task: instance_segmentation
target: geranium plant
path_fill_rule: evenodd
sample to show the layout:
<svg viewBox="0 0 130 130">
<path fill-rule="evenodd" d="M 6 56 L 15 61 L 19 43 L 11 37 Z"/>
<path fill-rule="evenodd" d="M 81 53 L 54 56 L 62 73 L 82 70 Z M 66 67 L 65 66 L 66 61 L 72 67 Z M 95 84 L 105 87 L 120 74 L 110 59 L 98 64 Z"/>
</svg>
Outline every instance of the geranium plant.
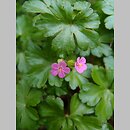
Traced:
<svg viewBox="0 0 130 130">
<path fill-rule="evenodd" d="M 114 102 L 114 0 L 17 0 L 16 3 L 16 52 L 16 68 L 17 66 L 16 77 L 17 84 L 16 91 L 16 124 L 17 130 L 113 130 L 114 128 L 113 122 Z"/>
</svg>

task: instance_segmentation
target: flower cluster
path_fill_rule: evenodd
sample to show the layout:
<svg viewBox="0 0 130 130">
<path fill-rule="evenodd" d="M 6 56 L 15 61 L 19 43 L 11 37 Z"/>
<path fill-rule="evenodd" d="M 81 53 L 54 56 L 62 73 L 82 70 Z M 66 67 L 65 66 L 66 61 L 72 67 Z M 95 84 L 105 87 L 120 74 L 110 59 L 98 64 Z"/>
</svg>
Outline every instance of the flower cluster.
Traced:
<svg viewBox="0 0 130 130">
<path fill-rule="evenodd" d="M 58 74 L 58 77 L 63 78 L 67 75 L 66 74 L 70 73 L 70 68 L 66 66 L 68 65 L 66 63 L 64 60 L 60 60 L 62 61 L 59 61 L 59 63 L 53 63 L 51 66 L 52 70 L 51 68 L 51 73 L 53 76 L 57 76 Z M 83 57 L 79 58 L 81 57 L 78 57 L 77 60 L 74 65 L 77 72 L 81 74 L 82 73 L 87 69 L 86 59 Z"/>
</svg>

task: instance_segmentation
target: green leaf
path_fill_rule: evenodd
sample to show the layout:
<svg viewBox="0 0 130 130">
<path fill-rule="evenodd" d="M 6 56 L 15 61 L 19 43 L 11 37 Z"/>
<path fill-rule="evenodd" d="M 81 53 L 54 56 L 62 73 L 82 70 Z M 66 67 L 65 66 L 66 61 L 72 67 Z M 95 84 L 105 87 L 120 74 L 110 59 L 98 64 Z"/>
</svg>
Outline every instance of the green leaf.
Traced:
<svg viewBox="0 0 130 130">
<path fill-rule="evenodd" d="M 17 44 L 16 47 L 17 51 L 16 58 L 17 72 L 16 103 L 17 130 L 36 130 L 40 129 L 53 130 L 114 130 L 106 121 L 112 118 L 114 103 L 114 79 L 113 81 L 114 75 L 113 73 L 114 69 L 113 44 L 114 12 L 113 0 L 40 0 L 17 0 L 16 39 Z M 71 69 L 70 73 L 65 76 L 65 81 L 57 76 L 52 76 L 50 72 L 52 63 L 55 63 L 61 59 L 65 60 L 67 64 Z M 75 70 L 74 65 L 77 57 L 82 56 L 87 59 L 87 70 L 80 74 Z M 106 68 L 93 66 L 97 64 L 104 66 Z M 92 56 L 96 56 L 94 60 Z M 88 63 L 89 61 L 93 64 Z"/>
<path fill-rule="evenodd" d="M 55 92 L 57 96 L 67 95 L 68 90 L 67 92 L 66 88 L 57 88 L 56 87 Z"/>
<path fill-rule="evenodd" d="M 45 103 L 40 106 L 39 111 L 40 115 L 43 117 L 58 117 L 56 116 L 61 117 L 64 115 L 63 106 L 63 101 L 59 98 L 55 98 L 52 96 L 48 96 Z"/>
<path fill-rule="evenodd" d="M 97 32 L 93 30 L 98 28 L 100 23 L 98 14 L 94 12 L 92 8 L 90 8 L 90 3 L 85 1 L 81 2 L 76 2 L 72 4 L 70 1 L 66 1 L 64 0 L 62 1 L 58 0 L 48 1 L 44 0 L 41 3 L 39 8 L 39 4 L 31 4 L 31 2 L 25 2 L 24 7 L 25 8 L 26 8 L 28 12 L 36 13 L 40 13 L 40 15 L 38 14 L 34 19 L 34 26 L 41 30 L 43 30 L 44 36 L 47 37 L 54 36 L 54 38 L 52 41 L 52 48 L 60 53 L 61 53 L 65 52 L 69 54 L 73 52 L 75 48 L 76 43 L 80 48 L 84 50 L 86 49 L 95 47 L 98 43 L 99 36 Z M 37 6 L 36 8 L 33 6 Z M 46 10 L 44 11 L 42 12 L 42 10 Z M 42 6 L 44 5 L 45 7 Z M 39 10 L 40 7 L 40 12 Z"/>
<path fill-rule="evenodd" d="M 18 62 L 17 60 L 18 64 L 18 70 L 21 72 L 26 73 L 29 69 L 28 65 L 27 60 L 24 53 L 22 52 L 18 53 L 17 54 L 17 58 Z"/>
<path fill-rule="evenodd" d="M 41 117 L 44 117 L 46 123 L 45 123 L 49 130 L 53 130 L 52 129 L 56 130 L 60 130 L 61 127 L 63 122 L 64 122 L 65 118 L 64 119 L 64 114 L 63 105 L 64 105 L 62 100 L 59 98 L 58 97 L 56 98 L 53 96 L 48 96 L 45 102 L 44 103 L 40 105 L 39 109 L 39 113 Z"/>
<path fill-rule="evenodd" d="M 83 84 L 82 89 L 82 90 L 86 91 L 90 89 L 90 88 L 94 86 L 94 84 L 90 82 L 85 83 L 87 84 Z"/>
<path fill-rule="evenodd" d="M 83 76 L 87 78 L 91 78 L 91 73 L 93 66 L 92 64 L 88 63 L 87 64 L 87 70 L 85 70 L 82 74 Z"/>
<path fill-rule="evenodd" d="M 113 113 L 114 103 L 114 97 L 113 93 L 112 93 L 108 90 L 106 90 L 102 96 L 102 99 L 101 100 L 97 105 L 95 109 L 96 114 L 100 119 L 104 120 L 108 119 L 107 120 L 111 118 L 109 117 L 111 117 Z"/>
<path fill-rule="evenodd" d="M 20 38 L 17 42 L 18 45 L 17 44 L 17 48 L 20 43 L 21 43 L 21 47 L 19 48 L 23 47 L 22 48 L 24 47 L 25 48 L 27 44 L 31 41 L 33 34 L 35 30 L 33 26 L 32 25 L 32 18 L 26 15 L 22 15 L 24 14 L 17 16 L 16 23 L 16 38 Z"/>
<path fill-rule="evenodd" d="M 63 123 L 62 128 L 62 130 L 75 130 L 74 126 L 73 125 L 73 121 L 71 119 L 67 118 L 66 119 Z"/>
<path fill-rule="evenodd" d="M 37 128 L 39 117 L 37 112 L 35 108 L 31 107 L 34 106 L 35 106 L 40 103 L 42 94 L 40 90 L 35 89 L 31 89 L 31 87 L 30 87 L 28 82 L 25 80 L 21 80 L 19 84 L 17 85 L 16 92 L 17 92 L 16 99 L 16 105 L 17 109 L 16 107 L 17 113 L 17 120 L 18 126 L 16 126 L 20 129 L 25 129 L 29 130 L 30 128 L 36 130 Z"/>
<path fill-rule="evenodd" d="M 40 88 L 44 86 L 47 81 L 48 78 L 50 74 L 51 64 L 53 63 L 53 59 L 54 61 L 56 57 L 52 50 L 50 48 L 50 51 L 48 51 L 49 46 L 45 44 L 45 45 L 42 49 L 36 45 L 30 45 L 28 50 L 26 54 L 27 55 L 27 59 L 30 65 L 30 70 L 27 76 L 28 76 L 30 83 L 33 87 L 37 87 Z"/>
<path fill-rule="evenodd" d="M 112 92 L 107 88 L 110 88 L 112 86 L 113 80 L 113 70 L 105 70 L 105 69 L 101 67 L 99 69 L 96 65 L 96 67 L 94 67 L 92 73 L 92 77 L 95 83 L 97 83 L 99 86 L 92 84 L 94 85 L 92 85 L 87 89 L 86 90 L 84 89 L 80 91 L 79 97 L 83 103 L 87 103 L 90 106 L 96 106 L 95 108 L 95 112 L 98 117 L 103 121 L 110 119 L 111 115 L 112 117 L 113 111 L 114 105 L 113 107 L 114 101 L 114 97 Z"/>
<path fill-rule="evenodd" d="M 107 56 L 109 57 L 104 57 L 103 59 L 106 69 L 114 69 L 114 60 L 113 56 Z"/>
<path fill-rule="evenodd" d="M 17 37 L 23 34 L 23 29 L 22 29 L 25 25 L 24 17 L 20 16 L 22 17 L 18 16 L 20 17 L 17 17 L 16 22 L 16 37 Z M 20 26 L 20 24 L 21 24 L 21 25 Z"/>
<path fill-rule="evenodd" d="M 91 52 L 94 56 L 101 57 L 104 55 L 107 56 L 109 56 L 113 54 L 112 49 L 106 44 L 100 44 L 99 46 L 91 50 Z"/>
<path fill-rule="evenodd" d="M 99 35 L 98 34 L 96 31 L 86 29 L 81 32 L 82 31 L 78 31 L 78 30 L 73 28 L 74 32 L 73 30 L 75 37 L 76 35 L 76 39 L 79 47 L 84 50 L 89 48 L 93 48 L 97 46 L 98 44 Z"/>
<path fill-rule="evenodd" d="M 109 124 L 104 124 L 103 123 L 102 130 L 114 130 L 114 128 Z"/>
<path fill-rule="evenodd" d="M 99 67 L 95 66 L 92 71 L 92 77 L 95 83 L 99 85 L 104 88 L 106 88 L 110 87 L 113 81 L 114 75 L 113 70 L 109 69 L 104 69 L 103 67 Z"/>
<path fill-rule="evenodd" d="M 74 118 L 73 116 L 73 121 L 76 128 L 76 130 L 101 130 L 101 124 L 99 120 L 95 117 L 90 117 L 84 116 L 86 117 L 79 116 L 75 116 Z"/>
<path fill-rule="evenodd" d="M 108 30 L 109 28 L 109 30 L 114 28 L 114 15 L 110 15 L 112 16 L 108 16 L 105 20 L 105 25 Z"/>
<path fill-rule="evenodd" d="M 73 52 L 75 48 L 74 37 L 73 39 L 73 34 L 70 30 L 70 27 L 68 26 L 64 26 L 66 27 L 62 30 L 64 31 L 62 31 L 53 39 L 52 44 L 52 49 L 53 47 L 56 51 L 57 49 L 61 51 L 59 52 L 64 52 L 65 49 L 69 55 L 70 52 Z"/>
<path fill-rule="evenodd" d="M 39 118 L 38 112 L 33 108 L 32 107 L 28 107 L 27 111 L 26 111 L 29 117 L 35 121 L 36 119 L 36 122 Z"/>
<path fill-rule="evenodd" d="M 46 91 L 47 95 L 54 95 L 59 96 L 66 95 L 68 92 L 67 88 L 65 84 L 64 83 L 61 87 L 49 86 L 47 86 Z"/>
<path fill-rule="evenodd" d="M 62 79 L 61 79 L 58 77 L 54 76 L 51 74 L 49 74 L 48 81 L 51 86 L 61 87 L 62 83 Z"/>
<path fill-rule="evenodd" d="M 30 81 L 30 85 L 34 86 L 32 87 L 36 87 L 40 88 L 44 86 L 47 81 L 50 71 L 50 66 L 46 61 L 45 63 L 40 65 L 36 65 L 33 67 L 31 69 L 28 75 Z"/>
<path fill-rule="evenodd" d="M 75 68 L 66 76 L 65 80 L 68 81 L 70 86 L 72 90 L 74 90 L 78 87 L 80 87 L 81 88 L 83 84 L 87 83 L 87 79 L 82 75 L 78 73 L 75 69 Z"/>
<path fill-rule="evenodd" d="M 78 94 L 77 93 L 73 95 L 71 99 L 70 106 L 70 114 L 73 115 L 79 115 L 90 114 L 94 112 L 94 109 L 90 107 L 89 107 L 86 105 L 80 102 L 79 97 L 78 99 Z"/>
<path fill-rule="evenodd" d="M 26 1 L 23 6 L 23 7 L 27 12 L 36 13 L 51 13 L 49 9 L 48 9 L 44 3 L 39 0 L 33 0 L 35 1 L 31 0 L 33 1 Z"/>
<path fill-rule="evenodd" d="M 24 15 L 20 15 L 22 16 L 18 16 L 16 20 L 16 35 L 17 37 L 23 35 L 24 35 L 25 32 L 28 31 L 28 27 L 26 28 L 27 23 L 28 24 L 26 20 L 28 18 Z"/>
<path fill-rule="evenodd" d="M 114 0 L 104 0 L 103 2 L 102 9 L 105 14 L 112 15 L 114 12 Z"/>
<path fill-rule="evenodd" d="M 55 118 L 48 120 L 46 123 L 48 130 L 53 130 L 51 129 L 56 130 L 63 130 L 61 129 L 62 127 L 62 126 L 66 120 L 65 119 L 64 117 L 59 118 L 61 117 L 56 118 L 58 117 L 55 117 Z M 63 129 L 64 129 L 64 128 L 63 127 Z M 65 127 L 65 129 L 66 129 L 66 128 Z"/>
<path fill-rule="evenodd" d="M 84 51 L 79 48 L 78 49 L 78 50 L 80 54 L 78 55 L 85 57 L 85 56 L 89 56 L 90 54 L 90 49 L 88 49 L 85 51 Z"/>
<path fill-rule="evenodd" d="M 27 49 L 26 54 L 27 59 L 30 65 L 32 66 L 44 64 L 44 62 L 50 62 L 48 63 L 52 62 L 52 63 L 57 60 L 57 57 L 55 53 L 51 48 L 49 44 L 47 42 L 43 42 L 44 45 L 41 47 L 34 43 L 30 43 Z"/>
<path fill-rule="evenodd" d="M 42 94 L 42 92 L 38 90 L 34 89 L 32 89 L 29 93 L 27 97 L 26 96 L 27 102 L 27 104 L 30 106 L 35 106 L 40 103 Z"/>
<path fill-rule="evenodd" d="M 103 3 L 102 9 L 105 14 L 109 15 L 111 15 L 107 17 L 104 22 L 105 22 L 105 25 L 107 29 L 113 29 L 114 27 L 114 0 L 104 0 Z"/>
<path fill-rule="evenodd" d="M 37 121 L 31 119 L 27 113 L 28 109 L 24 109 L 23 111 L 18 111 L 20 110 L 16 109 L 17 111 L 17 129 L 21 129 L 24 130 L 22 129 L 31 130 L 29 129 L 37 130 L 38 129 L 38 125 Z"/>
<path fill-rule="evenodd" d="M 112 43 L 114 39 L 114 37 L 113 39 L 114 35 L 113 31 L 103 29 L 103 30 L 100 31 L 100 37 L 99 41 L 102 43 Z"/>
<path fill-rule="evenodd" d="M 99 101 L 104 90 L 105 89 L 103 89 L 99 86 L 93 84 L 93 86 L 90 86 L 92 87 L 88 89 L 90 90 L 83 90 L 82 92 L 82 89 L 79 95 L 79 97 L 83 103 L 84 103 L 88 102 L 86 103 L 90 106 L 95 106 Z"/>
<path fill-rule="evenodd" d="M 46 126 L 48 130 L 83 130 L 91 130 L 89 129 L 97 130 L 101 130 L 101 122 L 96 117 L 83 115 L 88 113 L 89 114 L 93 112 L 93 109 L 82 104 L 78 98 L 78 95 L 76 94 L 71 98 L 70 107 L 70 115 L 66 114 L 64 116 L 64 111 L 63 106 L 64 108 L 63 101 L 59 98 L 55 98 L 51 96 L 48 97 L 44 103 L 40 105 L 39 112 L 42 117 L 44 117 L 45 121 L 45 126 Z"/>
<path fill-rule="evenodd" d="M 96 106 L 95 108 L 95 112 L 97 116 L 98 116 L 100 120 L 104 121 L 110 119 L 110 117 L 111 117 L 113 113 L 114 103 L 114 98 L 113 94 L 110 90 L 102 88 L 103 87 L 97 86 L 96 85 L 94 86 L 90 89 L 87 91 L 81 91 L 79 95 L 80 98 L 83 103 L 87 103 L 90 106 Z"/>
</svg>

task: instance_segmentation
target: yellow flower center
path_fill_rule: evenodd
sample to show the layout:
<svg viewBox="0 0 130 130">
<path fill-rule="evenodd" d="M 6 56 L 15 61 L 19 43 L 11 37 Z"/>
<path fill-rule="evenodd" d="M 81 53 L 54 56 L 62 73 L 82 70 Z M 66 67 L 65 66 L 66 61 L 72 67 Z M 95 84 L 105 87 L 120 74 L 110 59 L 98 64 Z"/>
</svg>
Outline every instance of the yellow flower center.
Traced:
<svg viewBox="0 0 130 130">
<path fill-rule="evenodd" d="M 80 63 L 78 65 L 79 69 L 80 68 L 84 65 Z"/>
<path fill-rule="evenodd" d="M 80 62 L 79 64 L 80 68 L 82 65 Z"/>
</svg>

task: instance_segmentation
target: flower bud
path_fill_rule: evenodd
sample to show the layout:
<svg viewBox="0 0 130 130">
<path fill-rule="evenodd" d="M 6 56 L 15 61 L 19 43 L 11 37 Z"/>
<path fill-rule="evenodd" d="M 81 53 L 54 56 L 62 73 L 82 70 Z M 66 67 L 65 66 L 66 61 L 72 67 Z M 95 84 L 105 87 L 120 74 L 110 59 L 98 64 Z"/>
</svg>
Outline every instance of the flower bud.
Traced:
<svg viewBox="0 0 130 130">
<path fill-rule="evenodd" d="M 58 63 L 65 60 L 62 59 L 58 59 L 57 61 Z"/>
<path fill-rule="evenodd" d="M 69 60 L 68 59 L 67 64 L 70 68 L 74 67 L 74 65 L 75 61 L 71 60 Z"/>
</svg>

